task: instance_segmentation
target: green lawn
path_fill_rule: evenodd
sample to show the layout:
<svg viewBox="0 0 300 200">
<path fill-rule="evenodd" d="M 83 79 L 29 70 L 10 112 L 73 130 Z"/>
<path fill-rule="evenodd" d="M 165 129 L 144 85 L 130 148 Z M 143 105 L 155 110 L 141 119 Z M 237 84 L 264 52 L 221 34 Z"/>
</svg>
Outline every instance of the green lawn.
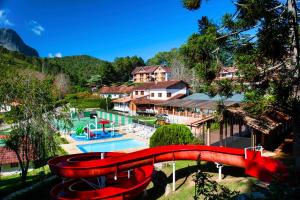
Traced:
<svg viewBox="0 0 300 200">
<path fill-rule="evenodd" d="M 47 177 L 51 176 L 50 170 L 47 164 L 46 166 L 39 168 L 33 170 L 29 172 L 28 173 L 27 179 L 25 183 L 22 183 L 20 174 L 17 174 L 9 176 L 0 176 L 0 199 L 1 199 L 5 196 L 15 191 L 22 189 L 40 181 Z M 59 143 L 64 144 L 68 143 L 65 138 L 64 138 L 57 136 L 57 141 L 58 139 Z M 57 154 L 60 155 L 64 155 L 67 153 L 61 148 L 59 148 Z M 44 194 L 48 197 L 49 187 L 45 188 L 46 189 L 44 190 L 48 192 Z M 38 194 L 36 199 L 40 199 L 40 197 Z M 23 197 L 19 199 L 28 199 Z M 44 185 L 50 184 L 52 183 L 47 183 Z M 5 167 L 1 169 L 6 169 L 6 167 Z M 39 194 L 42 190 L 38 192 Z M 53 186 L 54 184 L 50 185 Z"/>
<path fill-rule="evenodd" d="M 194 187 L 193 174 L 199 169 L 195 161 L 176 161 L 176 191 L 172 193 L 172 165 L 166 165 L 162 170 L 165 175 L 159 179 L 162 183 L 165 179 L 168 185 L 169 183 L 169 194 L 165 195 L 164 191 L 160 188 L 154 186 L 152 182 L 147 189 L 148 199 L 156 199 L 165 200 L 176 199 L 193 200 L 194 192 L 195 192 Z M 223 171 L 226 175 L 220 183 L 228 187 L 229 189 L 239 191 L 242 193 L 250 191 L 255 180 L 254 178 L 248 177 L 244 175 L 244 169 L 237 168 L 233 167 L 224 167 Z M 217 179 L 217 169 L 213 163 L 202 162 L 201 169 L 203 171 L 209 173 L 213 175 L 213 179 Z M 145 197 L 140 197 L 139 200 L 145 199 Z"/>
<path fill-rule="evenodd" d="M 9 176 L 1 176 L 0 179 L 0 191 L 1 191 L 0 195 L 0 199 L 9 194 L 15 191 L 19 190 L 23 188 L 31 185 L 34 183 L 38 182 L 44 178 L 49 176 L 50 175 L 50 171 L 48 166 L 44 167 L 45 168 L 42 167 L 37 169 L 31 170 L 33 171 L 28 172 L 28 175 L 26 183 L 22 183 L 20 174 L 13 175 Z"/>
</svg>

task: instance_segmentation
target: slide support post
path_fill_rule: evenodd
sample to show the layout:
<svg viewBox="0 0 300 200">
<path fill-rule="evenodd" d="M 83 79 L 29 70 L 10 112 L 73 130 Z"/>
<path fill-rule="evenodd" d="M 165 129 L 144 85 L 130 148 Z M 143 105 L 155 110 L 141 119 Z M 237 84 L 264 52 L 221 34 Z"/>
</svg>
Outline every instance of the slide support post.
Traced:
<svg viewBox="0 0 300 200">
<path fill-rule="evenodd" d="M 97 126 L 98 123 L 97 116 L 94 116 L 95 120 L 95 128 L 97 131 L 98 128 L 98 124 Z"/>
<path fill-rule="evenodd" d="M 100 179 L 101 188 L 104 188 L 105 186 L 106 179 L 105 176 L 101 176 Z M 104 152 L 101 152 L 101 159 L 104 159 L 104 154 L 105 156 Z"/>
<path fill-rule="evenodd" d="M 176 177 L 175 175 L 176 171 L 176 167 L 175 169 L 176 165 L 175 167 L 175 162 L 174 160 L 172 164 L 173 166 L 173 191 L 175 191 L 176 179 L 175 180 Z"/>
<path fill-rule="evenodd" d="M 221 181 L 222 179 L 222 170 L 223 164 L 219 163 L 215 163 L 217 168 L 218 168 L 218 180 Z"/>
</svg>

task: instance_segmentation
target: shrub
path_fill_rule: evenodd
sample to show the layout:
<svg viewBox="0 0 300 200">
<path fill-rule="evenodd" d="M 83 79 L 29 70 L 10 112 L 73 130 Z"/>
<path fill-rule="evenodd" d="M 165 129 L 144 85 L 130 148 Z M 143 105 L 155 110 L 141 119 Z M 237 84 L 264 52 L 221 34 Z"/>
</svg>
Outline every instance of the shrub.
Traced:
<svg viewBox="0 0 300 200">
<path fill-rule="evenodd" d="M 80 98 L 87 98 L 91 97 L 92 94 L 86 91 L 82 92 L 76 93 L 77 97 Z"/>
<path fill-rule="evenodd" d="M 165 145 L 178 144 L 187 144 L 194 143 L 194 137 L 192 133 L 188 127 L 184 125 L 172 124 L 171 125 L 167 125 L 159 127 L 151 137 L 150 140 L 150 147 L 161 146 Z"/>
<path fill-rule="evenodd" d="M 112 102 L 111 98 L 106 98 L 108 99 L 104 98 L 101 98 L 99 103 L 99 107 L 104 110 L 106 110 L 108 107 L 108 110 L 111 110 L 114 106 L 113 102 Z M 107 107 L 106 105 L 107 102 Z"/>
<path fill-rule="evenodd" d="M 76 99 L 78 99 L 78 98 L 77 94 L 67 94 L 65 97 L 66 100 L 68 101 Z"/>
</svg>

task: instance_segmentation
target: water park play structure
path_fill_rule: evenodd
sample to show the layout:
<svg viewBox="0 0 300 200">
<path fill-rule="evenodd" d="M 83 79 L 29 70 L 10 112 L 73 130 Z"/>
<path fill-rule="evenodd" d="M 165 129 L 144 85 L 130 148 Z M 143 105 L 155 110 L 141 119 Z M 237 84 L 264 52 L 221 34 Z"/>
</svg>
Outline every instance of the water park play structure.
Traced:
<svg viewBox="0 0 300 200">
<path fill-rule="evenodd" d="M 59 176 L 64 178 L 62 183 L 55 186 L 50 193 L 53 199 L 106 199 L 110 200 L 115 199 L 133 199 L 144 191 L 152 178 L 153 167 L 154 163 L 169 161 L 173 161 L 173 190 L 175 190 L 175 160 L 199 160 L 211 162 L 215 162 L 220 172 L 223 164 L 233 166 L 240 167 L 245 169 L 245 174 L 255 177 L 263 181 L 270 182 L 274 176 L 286 176 L 287 170 L 285 166 L 278 161 L 270 158 L 262 156 L 261 151 L 256 151 L 253 149 L 241 149 L 211 146 L 193 145 L 171 145 L 151 148 L 129 153 L 119 153 L 115 152 L 97 153 L 89 153 L 69 155 L 54 158 L 48 161 L 51 171 Z"/>
<path fill-rule="evenodd" d="M 105 125 L 110 125 L 112 128 L 112 133 L 114 134 L 114 122 L 110 122 L 109 120 L 99 119 L 98 120 L 97 116 L 93 116 L 94 119 L 95 117 L 95 122 L 90 122 L 86 124 L 86 125 L 82 127 L 78 127 L 76 133 L 76 137 L 78 138 L 82 137 L 88 139 L 94 138 L 98 138 L 97 134 L 101 129 L 98 128 L 98 125 L 101 125 L 102 129 L 102 133 L 107 134 L 107 133 L 105 130 Z M 114 137 L 114 135 L 113 135 L 110 136 Z"/>
<path fill-rule="evenodd" d="M 117 127 L 122 127 L 124 128 L 133 123 L 133 119 L 130 117 L 106 112 L 97 110 L 90 111 L 76 112 L 76 108 L 70 108 L 70 118 L 73 126 L 69 126 L 65 127 L 63 122 L 60 121 L 56 122 L 57 129 L 63 132 L 71 132 L 74 139 L 82 140 L 97 139 L 113 137 L 119 134 L 115 134 L 114 131 Z M 107 128 L 109 128 L 109 131 L 106 131 Z"/>
</svg>

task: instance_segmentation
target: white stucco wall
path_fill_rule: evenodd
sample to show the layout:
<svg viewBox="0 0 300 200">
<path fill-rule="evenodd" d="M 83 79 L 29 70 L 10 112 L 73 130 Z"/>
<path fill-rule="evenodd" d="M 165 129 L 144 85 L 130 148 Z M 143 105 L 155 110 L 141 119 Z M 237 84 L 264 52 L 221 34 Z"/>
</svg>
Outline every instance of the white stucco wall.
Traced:
<svg viewBox="0 0 300 200">
<path fill-rule="evenodd" d="M 130 95 L 128 94 L 116 94 L 110 93 L 112 94 L 100 94 L 101 97 L 105 98 L 109 98 L 110 96 L 111 99 L 115 99 L 125 97 Z"/>
<path fill-rule="evenodd" d="M 184 89 L 151 89 L 150 92 L 150 96 L 149 98 L 153 100 L 167 100 L 173 97 L 178 94 L 187 94 L 187 88 L 182 88 Z M 171 97 L 167 97 L 167 93 L 171 93 Z M 162 93 L 162 97 L 158 97 L 159 92 L 160 93 Z M 151 93 L 154 93 L 154 97 L 151 97 Z"/>
<path fill-rule="evenodd" d="M 119 111 L 124 112 L 128 112 L 131 110 L 129 108 L 129 104 L 127 103 L 122 104 L 124 103 L 114 103 L 114 108 L 112 109 Z"/>
<path fill-rule="evenodd" d="M 141 96 L 149 95 L 149 97 L 148 98 L 152 100 L 167 100 L 173 97 L 178 94 L 187 94 L 187 87 L 180 89 L 169 89 L 163 88 L 159 89 L 141 90 L 136 90 L 132 92 L 133 98 L 134 98 L 143 97 Z M 171 97 L 167 97 L 167 93 L 171 93 Z M 141 95 L 140 91 L 144 91 L 144 95 Z M 162 96 L 160 97 L 158 97 L 159 92 L 160 93 L 162 93 Z M 154 97 L 151 97 L 151 93 L 154 93 Z M 138 91 L 138 95 L 135 94 L 135 91 Z"/>
<path fill-rule="evenodd" d="M 132 92 L 133 98 L 143 97 L 141 96 L 149 95 L 149 93 L 150 95 L 149 90 L 135 90 Z M 141 95 L 141 91 L 144 91 L 144 95 Z M 134 94 L 137 92 L 135 91 L 138 91 L 138 95 Z"/>
</svg>

